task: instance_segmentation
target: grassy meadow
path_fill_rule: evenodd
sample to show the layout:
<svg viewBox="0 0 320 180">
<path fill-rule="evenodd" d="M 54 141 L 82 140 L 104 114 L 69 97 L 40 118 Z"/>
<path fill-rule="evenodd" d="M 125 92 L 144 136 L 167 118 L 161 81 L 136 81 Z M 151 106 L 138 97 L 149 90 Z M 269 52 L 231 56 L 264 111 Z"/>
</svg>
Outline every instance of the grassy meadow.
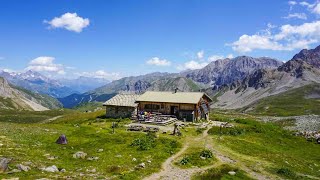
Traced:
<svg viewBox="0 0 320 180">
<path fill-rule="evenodd" d="M 131 121 L 124 119 L 120 121 L 112 119 L 95 119 L 103 114 L 103 111 L 91 113 L 67 112 L 64 116 L 49 124 L 39 124 L 35 122 L 40 122 L 40 116 L 45 119 L 62 114 L 55 111 L 54 112 L 38 113 L 33 114 L 29 112 L 29 119 L 25 113 L 23 118 L 8 121 L 3 117 L 0 122 L 0 142 L 2 145 L 0 148 L 0 156 L 14 158 L 10 165 L 10 170 L 14 169 L 17 164 L 32 163 L 30 172 L 22 172 L 4 175 L 0 173 L 0 179 L 4 178 L 17 177 L 30 179 L 45 178 L 63 178 L 67 177 L 80 178 L 102 178 L 111 177 L 117 179 L 140 179 L 143 177 L 159 170 L 162 162 L 177 151 L 181 147 L 180 138 L 160 134 L 159 137 L 149 136 L 145 133 L 139 132 L 129 132 L 124 125 Z M 41 167 L 46 167 L 56 165 L 58 168 L 67 170 L 66 172 L 50 173 L 45 173 L 38 169 Z M 89 155 L 86 157 L 98 157 L 98 160 L 77 159 L 73 158 L 73 154 L 81 150 Z M 68 145 L 59 145 L 55 143 L 60 134 L 65 134 L 68 140 Z M 112 122 L 118 122 L 113 135 L 112 131 Z M 143 163 L 147 164 L 145 168 L 137 168 L 137 164 Z M 134 142 L 146 140 L 144 144 L 134 145 Z M 100 153 L 98 149 L 104 149 Z M 91 172 L 93 168 L 97 172 Z M 16 117 L 12 114 L 11 118 Z M 27 119 L 31 120 L 28 123 Z"/>
</svg>

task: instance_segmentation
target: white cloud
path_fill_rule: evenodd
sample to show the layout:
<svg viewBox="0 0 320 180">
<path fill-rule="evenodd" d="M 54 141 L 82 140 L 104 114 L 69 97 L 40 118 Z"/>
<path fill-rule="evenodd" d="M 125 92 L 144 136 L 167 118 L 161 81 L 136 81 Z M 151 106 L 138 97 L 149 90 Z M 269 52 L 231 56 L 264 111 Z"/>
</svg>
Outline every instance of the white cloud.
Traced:
<svg viewBox="0 0 320 180">
<path fill-rule="evenodd" d="M 307 19 L 307 15 L 304 13 L 291 13 L 293 14 L 289 14 L 288 16 L 282 18 L 287 19 L 292 19 L 293 18 L 306 20 Z"/>
<path fill-rule="evenodd" d="M 94 72 L 87 72 L 75 73 L 75 75 L 87 77 L 100 78 L 110 80 L 117 80 L 121 78 L 121 75 L 118 73 L 113 72 L 111 73 L 107 72 L 103 70 L 98 70 Z"/>
<path fill-rule="evenodd" d="M 270 37 L 266 35 L 257 35 L 259 34 L 253 35 L 247 35 L 245 34 L 240 37 L 238 41 L 233 42 L 231 45 L 233 50 L 237 51 L 238 52 L 243 52 L 241 53 L 249 52 L 255 49 L 268 50 L 283 50 L 283 48 L 281 45 L 274 41 L 272 41 L 271 37 Z"/>
<path fill-rule="evenodd" d="M 220 55 L 213 55 L 209 57 L 208 60 L 209 62 L 214 61 L 221 59 L 224 59 L 224 56 Z"/>
<path fill-rule="evenodd" d="M 184 65 L 180 65 L 176 68 L 179 70 L 189 70 L 200 69 L 206 66 L 207 64 L 208 66 L 208 62 L 200 62 L 192 60 L 190 61 L 189 61 L 183 64 Z"/>
<path fill-rule="evenodd" d="M 204 55 L 204 51 L 202 50 L 198 52 L 197 53 L 197 58 L 199 59 L 203 59 Z"/>
<path fill-rule="evenodd" d="M 310 3 L 309 3 L 305 1 L 303 1 L 299 3 L 301 6 L 304 6 L 308 8 L 311 8 L 315 5 Z"/>
<path fill-rule="evenodd" d="M 161 59 L 157 57 L 154 57 L 145 62 L 149 65 L 164 66 L 170 66 L 171 64 L 171 62 L 165 59 Z"/>
<path fill-rule="evenodd" d="M 295 1 L 288 1 L 288 4 L 291 6 L 293 6 L 297 4 L 297 2 Z"/>
<path fill-rule="evenodd" d="M 228 54 L 226 57 L 230 59 L 234 58 L 233 54 Z"/>
<path fill-rule="evenodd" d="M 320 1 L 316 1 L 316 2 L 312 4 L 313 3 L 309 3 L 305 1 L 298 3 L 302 6 L 303 6 L 307 7 L 309 11 L 315 14 L 316 14 L 320 15 Z"/>
<path fill-rule="evenodd" d="M 88 18 L 83 18 L 77 15 L 77 13 L 69 13 L 69 12 L 64 14 L 59 17 L 56 17 L 54 18 L 50 21 L 45 20 L 44 22 L 50 24 L 49 28 L 62 28 L 79 33 L 86 27 L 89 26 L 90 22 Z"/>
<path fill-rule="evenodd" d="M 256 49 L 265 50 L 286 51 L 290 51 L 296 49 L 308 48 L 312 44 L 320 42 L 320 21 L 316 21 L 309 23 L 305 23 L 298 25 L 291 25 L 289 24 L 283 25 L 279 28 L 277 33 L 262 34 L 248 35 L 243 35 L 236 41 L 231 44 L 232 48 L 236 51 L 242 53 L 249 52 Z"/>
<path fill-rule="evenodd" d="M 55 59 L 54 57 L 42 56 L 34 59 L 29 62 L 29 66 L 25 69 L 28 70 L 30 70 L 42 72 L 52 72 L 60 74 L 65 74 L 64 67 L 62 64 L 56 64 L 53 62 Z"/>
</svg>

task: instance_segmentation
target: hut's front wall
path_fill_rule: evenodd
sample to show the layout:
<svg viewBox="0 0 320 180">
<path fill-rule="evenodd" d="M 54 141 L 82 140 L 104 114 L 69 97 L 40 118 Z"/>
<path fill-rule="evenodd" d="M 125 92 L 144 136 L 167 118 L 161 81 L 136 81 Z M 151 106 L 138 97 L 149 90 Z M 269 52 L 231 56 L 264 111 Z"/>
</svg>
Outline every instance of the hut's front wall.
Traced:
<svg viewBox="0 0 320 180">
<path fill-rule="evenodd" d="M 188 121 L 192 121 L 194 118 L 194 113 L 196 109 L 196 105 L 194 104 L 187 104 L 171 103 L 167 103 L 147 102 L 140 102 L 138 108 L 139 111 L 156 112 L 163 113 L 161 114 L 175 115 L 180 119 L 185 119 Z"/>
<path fill-rule="evenodd" d="M 106 117 L 109 118 L 129 118 L 133 115 L 136 114 L 136 108 L 134 107 L 115 106 L 105 106 L 106 108 Z"/>
</svg>

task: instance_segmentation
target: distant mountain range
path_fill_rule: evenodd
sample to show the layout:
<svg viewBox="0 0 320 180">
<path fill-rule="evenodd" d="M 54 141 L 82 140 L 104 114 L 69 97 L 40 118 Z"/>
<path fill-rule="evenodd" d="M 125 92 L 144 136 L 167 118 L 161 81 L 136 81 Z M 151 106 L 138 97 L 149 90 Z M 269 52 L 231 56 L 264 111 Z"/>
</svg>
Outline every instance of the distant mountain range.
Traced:
<svg viewBox="0 0 320 180">
<path fill-rule="evenodd" d="M 95 78 L 80 77 L 74 80 L 69 80 L 65 79 L 59 80 L 53 80 L 35 72 L 29 71 L 22 73 L 18 73 L 0 72 L 0 76 L 5 77 L 12 84 L 29 90 L 38 93 L 46 94 L 56 98 L 67 108 L 71 108 L 83 104 L 90 102 L 104 102 L 120 92 L 142 93 L 148 90 L 153 91 L 173 91 L 176 87 L 181 91 L 204 91 L 216 100 L 212 107 L 221 108 L 242 108 L 251 104 L 263 98 L 313 83 L 320 83 L 320 46 L 310 50 L 302 50 L 286 63 L 267 57 L 255 58 L 247 56 L 241 56 L 231 59 L 222 59 L 214 61 L 201 69 L 193 70 L 189 70 L 179 73 L 160 73 L 158 72 L 144 75 L 127 77 L 110 82 L 106 80 Z"/>
<path fill-rule="evenodd" d="M 5 78 L 13 85 L 27 89 L 33 92 L 44 94 L 57 98 L 61 98 L 75 93 L 83 93 L 94 89 L 102 86 L 110 82 L 110 81 L 100 78 L 82 77 L 82 76 L 76 79 L 61 79 L 57 80 L 49 78 L 37 72 L 29 70 L 25 72 L 12 72 L 0 71 L 0 76 Z"/>
<path fill-rule="evenodd" d="M 243 79 L 245 76 L 258 69 L 264 68 L 269 69 L 275 69 L 283 63 L 274 59 L 268 58 L 254 58 L 246 56 L 242 56 L 232 59 L 226 59 L 214 61 L 205 67 L 199 70 L 185 71 L 181 73 L 154 73 L 138 76 L 126 77 L 112 82 L 106 85 L 89 92 L 81 94 L 75 94 L 59 99 L 65 107 L 69 108 L 80 105 L 82 103 L 97 101 L 103 101 L 107 100 L 117 93 L 123 91 L 137 93 L 142 93 L 148 90 L 153 91 L 173 91 L 176 87 L 181 91 L 196 91 L 203 90 L 218 84 L 222 84 L 226 82 L 232 82 L 238 79 Z"/>
<path fill-rule="evenodd" d="M 61 108 L 62 104 L 60 102 L 53 98 L 47 95 L 43 95 L 32 92 L 19 87 L 15 87 L 15 86 L 9 84 L 5 78 L 0 77 L 0 110 L 16 110 L 14 109 L 21 110 L 32 110 L 39 111 L 51 109 Z"/>
</svg>

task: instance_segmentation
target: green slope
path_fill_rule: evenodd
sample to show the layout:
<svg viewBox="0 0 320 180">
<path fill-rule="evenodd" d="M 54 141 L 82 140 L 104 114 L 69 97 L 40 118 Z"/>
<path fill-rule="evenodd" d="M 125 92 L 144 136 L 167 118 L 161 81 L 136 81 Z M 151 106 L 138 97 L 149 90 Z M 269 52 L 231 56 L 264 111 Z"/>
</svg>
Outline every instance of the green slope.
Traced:
<svg viewBox="0 0 320 180">
<path fill-rule="evenodd" d="M 240 109 L 240 111 L 247 111 L 251 113 L 262 115 L 283 116 L 305 115 L 306 114 L 315 114 L 320 115 L 320 84 L 310 84 L 312 85 L 307 85 L 299 88 L 290 90 L 286 92 L 276 95 L 264 98 L 255 103 L 244 108 Z"/>
</svg>

